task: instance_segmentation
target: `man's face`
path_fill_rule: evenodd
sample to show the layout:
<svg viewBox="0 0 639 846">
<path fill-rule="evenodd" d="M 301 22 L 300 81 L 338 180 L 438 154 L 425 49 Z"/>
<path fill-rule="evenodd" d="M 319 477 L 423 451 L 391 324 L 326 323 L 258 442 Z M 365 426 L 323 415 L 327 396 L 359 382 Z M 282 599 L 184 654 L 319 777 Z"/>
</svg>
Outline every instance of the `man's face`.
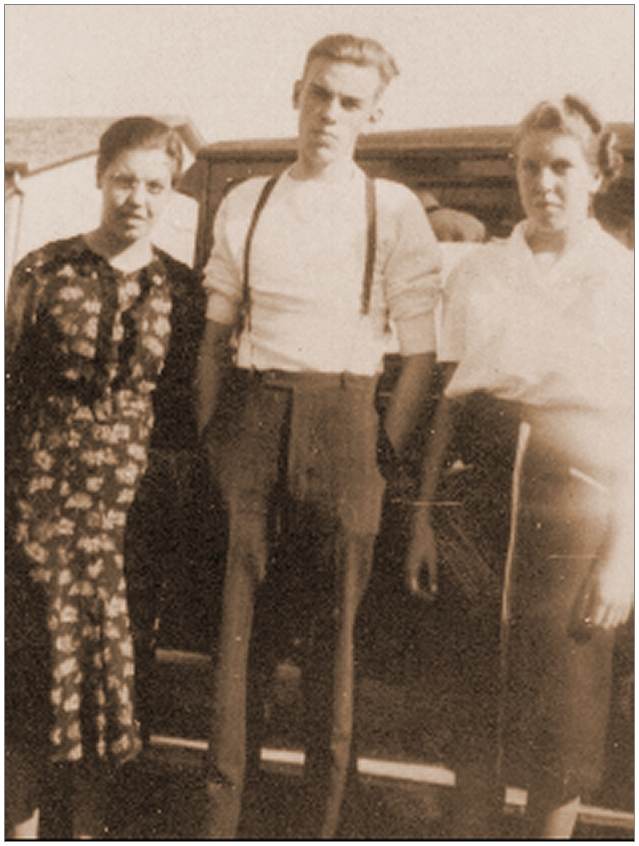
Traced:
<svg viewBox="0 0 639 846">
<path fill-rule="evenodd" d="M 300 157 L 315 166 L 324 167 L 337 161 L 352 158 L 358 136 L 367 125 L 375 121 L 381 113 L 379 102 L 382 86 L 378 69 L 372 66 L 362 66 L 346 61 L 337 61 L 324 57 L 316 57 L 311 61 L 302 80 L 296 82 L 294 90 L 294 106 L 299 109 L 298 136 Z"/>
</svg>

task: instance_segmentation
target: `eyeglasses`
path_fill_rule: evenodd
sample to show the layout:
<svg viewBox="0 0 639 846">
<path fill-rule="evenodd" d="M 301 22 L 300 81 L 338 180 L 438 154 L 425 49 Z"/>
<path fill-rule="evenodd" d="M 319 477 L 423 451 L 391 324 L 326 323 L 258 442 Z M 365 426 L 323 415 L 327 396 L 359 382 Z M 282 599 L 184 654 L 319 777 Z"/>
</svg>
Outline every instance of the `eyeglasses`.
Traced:
<svg viewBox="0 0 639 846">
<path fill-rule="evenodd" d="M 146 193 L 157 196 L 168 190 L 169 186 L 160 180 L 140 180 L 128 174 L 116 174 L 109 175 L 109 181 L 115 190 L 130 193 L 134 192 L 140 185 L 144 186 Z"/>
</svg>

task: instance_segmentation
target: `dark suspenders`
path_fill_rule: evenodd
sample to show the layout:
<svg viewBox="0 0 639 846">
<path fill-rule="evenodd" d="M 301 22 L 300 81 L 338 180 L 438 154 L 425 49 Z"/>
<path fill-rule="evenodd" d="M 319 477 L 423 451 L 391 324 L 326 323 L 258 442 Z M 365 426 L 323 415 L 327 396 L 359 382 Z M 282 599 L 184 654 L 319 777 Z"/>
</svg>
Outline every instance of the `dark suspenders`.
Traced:
<svg viewBox="0 0 639 846">
<path fill-rule="evenodd" d="M 377 217 L 375 184 L 373 178 L 367 177 L 366 182 L 366 204 L 367 238 L 366 255 L 361 302 L 361 314 L 365 315 L 369 313 L 371 293 L 374 273 L 374 267 L 377 244 Z"/>
<path fill-rule="evenodd" d="M 278 177 L 275 175 L 270 177 L 263 186 L 254 209 L 246 236 L 244 248 L 243 270 L 242 293 L 242 303 L 240 313 L 240 323 L 238 334 L 244 328 L 244 324 L 247 323 L 250 330 L 250 287 L 249 278 L 250 256 L 251 247 L 254 234 L 260 215 L 276 183 Z"/>
<path fill-rule="evenodd" d="M 375 184 L 372 178 L 366 177 L 366 210 L 367 232 L 366 254 L 361 299 L 361 314 L 365 315 L 369 313 L 377 243 L 377 217 Z M 245 322 L 250 326 L 250 257 L 251 247 L 256 227 L 262 211 L 277 181 L 278 176 L 272 176 L 266 182 L 261 191 L 254 209 L 247 232 L 244 248 L 241 317 L 239 331 L 243 328 Z"/>
</svg>

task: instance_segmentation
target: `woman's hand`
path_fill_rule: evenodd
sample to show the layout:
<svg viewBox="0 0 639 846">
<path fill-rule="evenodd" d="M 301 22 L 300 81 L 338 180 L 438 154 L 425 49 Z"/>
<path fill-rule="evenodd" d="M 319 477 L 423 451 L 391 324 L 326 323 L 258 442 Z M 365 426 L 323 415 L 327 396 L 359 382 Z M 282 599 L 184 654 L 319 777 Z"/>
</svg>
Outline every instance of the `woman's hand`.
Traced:
<svg viewBox="0 0 639 846">
<path fill-rule="evenodd" d="M 585 591 L 588 598 L 583 622 L 588 626 L 597 627 L 607 630 L 613 629 L 626 622 L 632 609 L 633 603 L 634 577 L 633 567 L 626 562 L 621 562 L 613 558 L 606 561 L 595 564 L 589 576 Z"/>
<path fill-rule="evenodd" d="M 429 511 L 421 510 L 414 515 L 411 532 L 411 537 L 404 565 L 406 586 L 412 594 L 428 601 L 433 601 L 436 597 L 438 590 L 438 574 L 436 541 L 430 518 Z M 428 575 L 428 582 L 427 587 L 424 586 L 424 569 Z"/>
</svg>

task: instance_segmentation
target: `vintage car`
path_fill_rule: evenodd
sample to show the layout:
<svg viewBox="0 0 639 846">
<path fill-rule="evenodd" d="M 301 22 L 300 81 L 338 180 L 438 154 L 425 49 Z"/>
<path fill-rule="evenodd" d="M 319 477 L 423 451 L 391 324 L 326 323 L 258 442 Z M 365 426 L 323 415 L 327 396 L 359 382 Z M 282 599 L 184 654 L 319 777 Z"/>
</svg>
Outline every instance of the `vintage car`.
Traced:
<svg viewBox="0 0 639 846">
<path fill-rule="evenodd" d="M 451 786 L 455 782 L 448 756 L 448 743 L 459 681 L 446 674 L 446 653 L 456 648 L 456 635 L 473 609 L 454 562 L 467 554 L 487 562 L 498 560 L 508 514 L 507 474 L 497 470 L 488 481 L 497 510 L 492 512 L 493 534 L 481 526 L 464 525 L 454 510 L 441 518 L 443 545 L 450 553 L 439 602 L 428 606 L 407 595 L 402 586 L 401 561 L 420 453 L 433 402 L 425 411 L 411 447 L 406 477 L 389 489 L 372 583 L 363 607 L 359 626 L 362 718 L 358 721 L 359 767 L 365 773 Z M 149 690 L 149 728 L 153 743 L 203 750 L 207 728 L 212 654 L 214 660 L 225 545 L 223 510 L 208 491 L 201 455 L 187 450 L 164 458 L 173 464 L 179 481 L 168 507 L 153 508 L 146 525 L 161 523 L 154 567 L 163 559 L 162 597 L 157 613 L 157 666 Z M 521 216 L 510 153 L 512 127 L 498 126 L 388 132 L 363 137 L 356 158 L 367 172 L 430 191 L 442 206 L 470 212 L 484 224 L 489 237 L 504 237 Z M 270 174 L 288 166 L 296 156 L 294 139 L 223 142 L 204 147 L 182 181 L 181 190 L 198 200 L 200 209 L 194 265 L 203 266 L 211 249 L 214 216 L 219 203 L 231 186 L 253 175 Z M 270 607 L 270 587 L 265 587 L 261 603 L 271 614 L 258 636 L 278 652 L 271 697 L 265 705 L 268 732 L 263 760 L 298 766 L 301 759 L 301 721 L 296 657 L 300 644 L 293 612 Z M 605 783 L 581 817 L 599 825 L 632 826 L 633 772 L 632 640 L 628 629 L 618 635 L 608 765 Z M 625 158 L 624 174 L 614 194 L 603 200 L 596 210 L 605 226 L 627 242 L 633 226 L 634 166 L 633 129 L 627 124 L 616 126 Z M 389 354 L 379 393 L 380 411 L 396 372 L 396 359 Z M 508 808 L 521 808 L 523 794 L 517 791 L 517 767 L 509 775 Z M 462 501 L 476 476 L 455 477 L 451 495 Z M 291 576 L 276 554 L 272 563 L 274 587 Z M 513 445 L 513 432 L 494 427 L 494 437 Z M 177 527 L 170 541 L 166 526 Z M 473 456 L 465 456 L 466 468 L 473 465 Z M 493 549 L 486 548 L 486 536 L 490 536 Z M 435 379 L 433 403 L 439 387 Z"/>
</svg>

